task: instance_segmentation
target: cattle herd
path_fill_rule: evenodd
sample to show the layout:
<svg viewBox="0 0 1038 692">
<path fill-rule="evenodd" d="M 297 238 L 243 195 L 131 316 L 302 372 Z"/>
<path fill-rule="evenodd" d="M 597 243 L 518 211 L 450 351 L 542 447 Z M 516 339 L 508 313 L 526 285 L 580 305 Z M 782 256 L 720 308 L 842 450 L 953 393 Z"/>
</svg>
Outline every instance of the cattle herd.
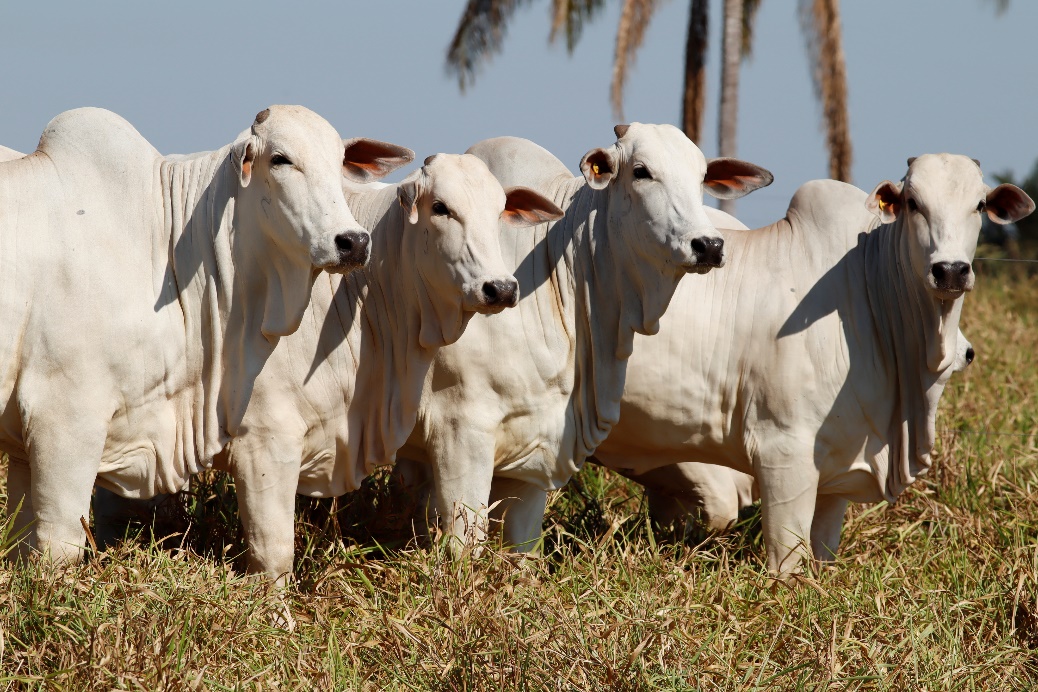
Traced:
<svg viewBox="0 0 1038 692">
<path fill-rule="evenodd" d="M 772 183 L 770 172 L 739 159 L 708 159 L 680 130 L 668 125 L 617 125 L 614 142 L 586 153 L 576 177 L 552 154 L 528 140 L 506 137 L 480 141 L 463 154 L 434 154 L 397 185 L 375 182 L 415 158 L 406 148 L 365 138 L 343 139 L 326 120 L 301 106 L 271 106 L 232 143 L 214 152 L 163 157 L 125 120 L 103 109 L 77 109 L 54 118 L 29 156 L 0 147 L 0 449 L 8 456 L 8 505 L 22 558 L 36 552 L 55 563 L 81 558 L 95 484 L 98 522 L 120 502 L 180 491 L 202 469 L 217 467 L 234 476 L 252 571 L 284 584 L 293 574 L 294 496 L 342 496 L 381 465 L 392 464 L 456 548 L 483 540 L 494 525 L 517 550 L 535 550 L 548 497 L 592 459 L 645 485 L 653 517 L 668 523 L 695 511 L 712 531 L 730 527 L 741 507 L 759 498 L 769 569 L 778 577 L 798 571 L 806 559 L 833 559 L 848 503 L 893 500 L 930 468 L 938 401 L 950 377 L 973 360 L 973 349 L 958 327 L 983 214 L 1003 225 L 1032 213 L 1035 203 L 1015 185 L 986 186 L 978 162 L 963 156 L 933 153 L 910 159 L 900 182 L 881 181 L 870 194 L 834 180 L 809 181 L 795 193 L 783 218 L 756 230 L 704 204 L 703 194 L 732 199 Z"/>
</svg>

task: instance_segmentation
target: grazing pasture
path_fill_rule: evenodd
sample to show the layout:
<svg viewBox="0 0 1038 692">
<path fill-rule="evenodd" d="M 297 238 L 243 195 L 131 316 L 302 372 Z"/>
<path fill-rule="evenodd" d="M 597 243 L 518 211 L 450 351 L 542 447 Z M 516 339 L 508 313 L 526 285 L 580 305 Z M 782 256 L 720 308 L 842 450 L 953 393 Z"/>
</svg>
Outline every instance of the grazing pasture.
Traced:
<svg viewBox="0 0 1038 692">
<path fill-rule="evenodd" d="M 935 472 L 909 489 L 896 505 L 852 506 L 836 564 L 786 584 L 768 579 L 758 517 L 748 514 L 736 533 L 702 546 L 653 532 L 638 486 L 600 468 L 588 467 L 549 502 L 543 558 L 532 558 L 488 550 L 454 564 L 443 542 L 420 548 L 407 540 L 407 502 L 389 496 L 386 473 L 369 480 L 361 491 L 336 502 L 299 500 L 296 584 L 286 596 L 297 623 L 294 633 L 273 626 L 282 604 L 274 585 L 246 578 L 232 486 L 224 475 L 208 472 L 189 495 L 166 507 L 155 531 L 159 536 L 188 526 L 186 535 L 167 537 L 161 548 L 144 541 L 64 567 L 0 563 L 0 688 L 33 689 L 651 689 L 891 689 L 1021 690 L 1038 684 L 1038 278 L 1017 265 L 977 261 L 977 288 L 964 309 L 962 330 L 978 351 L 975 364 L 952 379 L 940 405 Z M 0 552 L 11 546 L 6 523 Z M 997 252 L 982 246 L 979 258 Z"/>
</svg>

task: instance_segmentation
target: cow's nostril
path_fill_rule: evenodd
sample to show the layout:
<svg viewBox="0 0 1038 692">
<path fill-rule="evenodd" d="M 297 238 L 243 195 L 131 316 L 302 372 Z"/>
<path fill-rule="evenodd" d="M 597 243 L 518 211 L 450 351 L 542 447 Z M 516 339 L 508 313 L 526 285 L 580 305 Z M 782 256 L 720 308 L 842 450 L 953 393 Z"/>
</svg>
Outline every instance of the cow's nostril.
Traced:
<svg viewBox="0 0 1038 692">
<path fill-rule="evenodd" d="M 364 265 L 368 258 L 369 236 L 366 232 L 348 231 L 335 235 L 334 242 L 339 254 L 339 265 Z"/>
<path fill-rule="evenodd" d="M 715 267 L 719 267 L 722 263 L 723 259 L 723 239 L 718 237 L 696 237 L 691 242 L 691 249 L 696 255 L 696 259 L 698 264 Z"/>
<path fill-rule="evenodd" d="M 510 306 L 514 305 L 517 301 L 518 289 L 518 283 L 513 279 L 504 281 L 500 280 L 488 281 L 484 283 L 482 288 L 484 303 L 489 306 L 495 306 L 499 305 Z"/>
<path fill-rule="evenodd" d="M 967 290 L 971 273 L 971 267 L 968 262 L 936 262 L 931 267 L 931 272 L 937 287 L 942 289 L 960 291 Z"/>
<path fill-rule="evenodd" d="M 971 364 L 975 358 L 975 351 L 972 346 L 967 349 L 965 356 L 967 365 Z"/>
</svg>

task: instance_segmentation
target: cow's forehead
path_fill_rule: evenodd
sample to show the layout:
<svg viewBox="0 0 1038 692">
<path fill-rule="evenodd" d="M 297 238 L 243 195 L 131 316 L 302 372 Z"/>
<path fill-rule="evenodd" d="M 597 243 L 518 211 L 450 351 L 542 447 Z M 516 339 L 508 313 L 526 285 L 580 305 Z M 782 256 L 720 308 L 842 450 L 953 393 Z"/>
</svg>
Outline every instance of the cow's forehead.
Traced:
<svg viewBox="0 0 1038 692">
<path fill-rule="evenodd" d="M 690 165 L 701 171 L 705 171 L 706 160 L 699 148 L 678 128 L 668 124 L 652 124 L 632 123 L 620 142 L 629 156 L 637 157 L 656 166 L 686 168 Z"/>
<path fill-rule="evenodd" d="M 480 204 L 485 206 L 492 201 L 497 203 L 499 207 L 498 211 L 504 207 L 504 193 L 500 184 L 484 162 L 476 156 L 468 154 L 438 154 L 428 160 L 424 167 L 429 187 L 432 193 L 446 201 L 458 202 L 469 199 L 473 205 Z"/>
<path fill-rule="evenodd" d="M 290 141 L 300 146 L 310 143 L 319 147 L 333 146 L 337 149 L 341 147 L 342 140 L 332 125 L 321 116 L 302 106 L 286 105 L 274 105 L 259 114 L 253 127 L 258 134 L 271 142 Z"/>
<path fill-rule="evenodd" d="M 982 196 L 986 189 L 981 171 L 976 162 L 966 156 L 950 154 L 927 154 L 916 158 L 911 164 L 905 179 L 905 189 L 931 202 L 954 203 L 959 198 L 972 207 L 975 203 L 974 197 Z"/>
</svg>

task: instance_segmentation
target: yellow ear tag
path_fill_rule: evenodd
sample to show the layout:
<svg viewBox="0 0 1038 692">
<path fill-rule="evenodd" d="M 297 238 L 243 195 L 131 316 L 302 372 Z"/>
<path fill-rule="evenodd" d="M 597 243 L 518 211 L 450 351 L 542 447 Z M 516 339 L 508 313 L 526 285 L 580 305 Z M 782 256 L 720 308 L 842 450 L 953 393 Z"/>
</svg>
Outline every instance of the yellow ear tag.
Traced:
<svg viewBox="0 0 1038 692">
<path fill-rule="evenodd" d="M 878 200 L 879 207 L 881 211 L 886 211 L 889 206 L 892 206 L 887 202 L 882 199 Z"/>
<path fill-rule="evenodd" d="M 595 175 L 599 175 L 600 173 L 599 165 L 597 164 L 592 164 L 592 169 Z"/>
</svg>

